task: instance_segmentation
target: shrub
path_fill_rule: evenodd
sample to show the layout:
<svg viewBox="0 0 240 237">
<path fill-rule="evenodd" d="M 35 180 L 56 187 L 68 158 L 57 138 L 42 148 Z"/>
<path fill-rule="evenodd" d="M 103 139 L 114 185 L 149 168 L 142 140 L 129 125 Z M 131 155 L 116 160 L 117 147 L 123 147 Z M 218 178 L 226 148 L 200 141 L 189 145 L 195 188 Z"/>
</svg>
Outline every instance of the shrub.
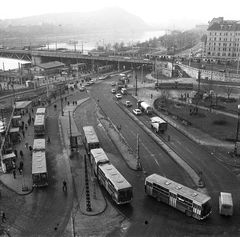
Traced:
<svg viewBox="0 0 240 237">
<path fill-rule="evenodd" d="M 223 126 L 227 124 L 227 121 L 223 119 L 217 119 L 219 120 L 215 120 L 211 123 L 214 125 L 216 125 Z"/>
</svg>

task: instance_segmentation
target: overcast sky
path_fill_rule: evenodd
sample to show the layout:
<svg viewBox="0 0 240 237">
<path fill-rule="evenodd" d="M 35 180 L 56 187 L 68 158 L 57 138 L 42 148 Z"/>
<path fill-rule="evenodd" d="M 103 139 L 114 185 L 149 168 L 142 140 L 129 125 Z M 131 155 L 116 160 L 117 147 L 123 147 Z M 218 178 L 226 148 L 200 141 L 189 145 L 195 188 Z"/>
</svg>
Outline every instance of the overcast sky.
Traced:
<svg viewBox="0 0 240 237">
<path fill-rule="evenodd" d="M 38 15 L 46 13 L 74 12 L 83 11 L 83 12 L 90 11 L 112 6 L 118 6 L 142 18 L 146 22 L 167 22 L 171 19 L 195 19 L 199 20 L 199 23 L 206 23 L 213 18 L 222 16 L 228 20 L 240 20 L 240 15 L 239 11 L 240 7 L 240 0 L 230 0 L 226 1 L 214 0 L 160 0 L 149 0 L 145 1 L 135 0 L 61 0 L 43 0 L 39 1 L 27 0 L 5 0 L 1 2 L 1 10 L 0 19 L 18 18 L 27 16 Z"/>
</svg>

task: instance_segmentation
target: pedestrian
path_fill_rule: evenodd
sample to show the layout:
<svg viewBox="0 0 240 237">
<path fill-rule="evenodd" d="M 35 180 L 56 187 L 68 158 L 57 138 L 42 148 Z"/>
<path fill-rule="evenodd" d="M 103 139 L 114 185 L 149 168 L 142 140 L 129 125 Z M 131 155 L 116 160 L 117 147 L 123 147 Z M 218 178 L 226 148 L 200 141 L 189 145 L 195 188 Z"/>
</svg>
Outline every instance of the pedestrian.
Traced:
<svg viewBox="0 0 240 237">
<path fill-rule="evenodd" d="M 22 130 L 22 134 L 25 139 L 25 132 L 26 131 Z"/>
<path fill-rule="evenodd" d="M 28 148 L 29 145 L 27 141 L 25 141 L 25 146 L 28 150 L 29 146 Z"/>
<path fill-rule="evenodd" d="M 63 185 L 62 190 L 65 191 L 67 190 L 67 184 L 65 180 L 63 180 Z"/>
<path fill-rule="evenodd" d="M 32 121 L 34 124 L 34 117 L 32 117 Z"/>
<path fill-rule="evenodd" d="M 19 174 L 21 175 L 22 171 L 20 167 L 18 167 Z"/>
<path fill-rule="evenodd" d="M 65 101 L 67 101 L 67 97 L 65 97 Z"/>
<path fill-rule="evenodd" d="M 29 150 L 32 155 L 33 148 L 31 147 L 33 146 L 29 146 Z"/>
<path fill-rule="evenodd" d="M 20 152 L 19 152 L 22 159 L 23 159 L 23 151 L 21 149 Z"/>
<path fill-rule="evenodd" d="M 22 121 L 22 125 L 24 128 L 24 121 Z"/>
<path fill-rule="evenodd" d="M 16 173 L 15 169 L 13 169 L 13 174 L 15 180 L 16 178 Z"/>
<path fill-rule="evenodd" d="M 6 221 L 6 217 L 4 212 L 2 210 L 1 212 L 2 218 L 2 223 L 3 223 L 5 219 Z"/>
<path fill-rule="evenodd" d="M 14 153 L 17 159 L 17 150 L 15 148 Z"/>
<path fill-rule="evenodd" d="M 19 166 L 19 167 L 22 171 L 23 169 L 24 164 L 23 161 L 20 161 Z"/>
<path fill-rule="evenodd" d="M 34 113 L 34 109 L 32 107 L 32 113 Z"/>
<path fill-rule="evenodd" d="M 47 143 L 51 143 L 50 138 L 48 135 Z"/>
<path fill-rule="evenodd" d="M 31 122 L 30 117 L 28 120 L 28 126 L 30 126 Z"/>
<path fill-rule="evenodd" d="M 25 125 L 25 130 L 27 130 L 27 126 L 28 127 L 26 123 Z"/>
</svg>

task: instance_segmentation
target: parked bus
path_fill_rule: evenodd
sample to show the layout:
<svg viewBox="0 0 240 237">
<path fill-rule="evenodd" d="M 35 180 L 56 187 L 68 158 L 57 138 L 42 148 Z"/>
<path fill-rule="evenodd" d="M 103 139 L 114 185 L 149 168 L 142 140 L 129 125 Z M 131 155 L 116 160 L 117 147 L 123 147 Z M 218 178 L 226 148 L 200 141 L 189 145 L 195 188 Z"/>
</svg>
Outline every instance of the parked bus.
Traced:
<svg viewBox="0 0 240 237">
<path fill-rule="evenodd" d="M 98 169 L 96 168 L 100 165 L 109 163 L 109 160 L 107 156 L 102 148 L 98 148 L 94 149 L 91 149 L 90 154 L 90 161 L 94 171 L 97 176 Z"/>
<path fill-rule="evenodd" d="M 35 116 L 34 125 L 34 131 L 35 135 L 44 135 L 45 133 L 45 119 L 44 115 L 37 115 Z"/>
<path fill-rule="evenodd" d="M 84 140 L 85 146 L 87 150 L 88 154 L 89 154 L 91 149 L 98 148 L 100 148 L 100 143 L 95 131 L 93 127 L 94 126 L 84 126 L 83 128 L 84 136 Z"/>
<path fill-rule="evenodd" d="M 37 108 L 36 115 L 44 115 L 46 118 L 47 112 L 46 108 Z"/>
<path fill-rule="evenodd" d="M 222 215 L 228 216 L 232 216 L 233 214 L 233 204 L 232 195 L 231 193 L 221 192 L 220 191 L 219 198 L 219 213 Z"/>
<path fill-rule="evenodd" d="M 48 184 L 48 177 L 46 161 L 46 155 L 45 151 L 34 151 L 32 154 L 32 173 L 33 187 L 40 187 L 47 186 Z"/>
<path fill-rule="evenodd" d="M 102 164 L 98 165 L 97 177 L 101 185 L 103 185 L 111 196 L 114 201 L 118 204 L 124 204 L 129 203 L 131 202 L 133 198 L 132 187 L 129 183 L 119 172 L 112 164 Z"/>
<path fill-rule="evenodd" d="M 212 212 L 211 197 L 196 191 L 180 184 L 165 177 L 161 176 L 157 174 L 152 174 L 145 179 L 145 192 L 149 195 L 153 196 L 159 201 L 161 201 L 183 212 L 188 216 L 191 216 L 199 220 L 202 220 L 209 216 Z"/>
<path fill-rule="evenodd" d="M 45 144 L 45 139 L 34 139 L 33 146 L 33 151 L 45 151 L 45 146 L 46 142 Z"/>
</svg>

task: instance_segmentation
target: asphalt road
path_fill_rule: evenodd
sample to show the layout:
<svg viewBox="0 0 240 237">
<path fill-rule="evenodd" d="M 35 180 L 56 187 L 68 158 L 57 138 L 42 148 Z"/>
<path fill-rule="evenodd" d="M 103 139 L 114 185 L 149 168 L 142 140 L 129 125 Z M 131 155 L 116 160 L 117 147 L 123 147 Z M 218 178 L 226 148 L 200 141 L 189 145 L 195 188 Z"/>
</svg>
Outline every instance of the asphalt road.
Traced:
<svg viewBox="0 0 240 237">
<path fill-rule="evenodd" d="M 127 236 L 168 236 L 185 235 L 189 233 L 192 235 L 199 235 L 199 233 L 210 235 L 222 235 L 226 232 L 234 236 L 238 233 L 238 220 L 234 218 L 224 218 L 218 214 L 218 195 L 220 191 L 228 191 L 233 193 L 235 206 L 235 211 L 234 215 L 239 216 L 239 196 L 238 192 L 239 180 L 231 171 L 219 162 L 215 160 L 212 156 L 173 128 L 169 128 L 169 133 L 171 137 L 170 145 L 179 155 L 197 171 L 202 171 L 204 180 L 206 184 L 208 192 L 212 198 L 213 202 L 213 212 L 211 216 L 202 222 L 197 221 L 192 218 L 188 218 L 182 213 L 166 205 L 157 203 L 153 198 L 145 196 L 143 189 L 143 184 L 144 174 L 140 173 L 125 171 L 121 161 L 115 164 L 118 169 L 123 171 L 125 176 L 134 187 L 134 200 L 131 205 L 131 208 L 119 206 L 115 207 L 130 220 L 132 224 L 127 233 Z M 140 138 L 140 155 L 144 170 L 149 174 L 154 173 L 164 174 L 170 178 L 191 187 L 191 181 L 189 181 L 186 174 L 152 141 L 150 137 L 125 114 L 116 104 L 116 99 L 110 92 L 111 88 L 110 83 L 113 79 L 107 80 L 91 87 L 90 93 L 93 98 L 98 101 L 101 109 L 111 119 L 115 125 L 121 125 L 121 132 L 133 150 L 136 150 L 136 135 L 138 134 Z M 147 116 L 141 116 L 143 121 L 148 127 L 147 120 Z M 137 101 L 128 96 L 127 99 L 132 100 L 134 105 Z"/>
</svg>

